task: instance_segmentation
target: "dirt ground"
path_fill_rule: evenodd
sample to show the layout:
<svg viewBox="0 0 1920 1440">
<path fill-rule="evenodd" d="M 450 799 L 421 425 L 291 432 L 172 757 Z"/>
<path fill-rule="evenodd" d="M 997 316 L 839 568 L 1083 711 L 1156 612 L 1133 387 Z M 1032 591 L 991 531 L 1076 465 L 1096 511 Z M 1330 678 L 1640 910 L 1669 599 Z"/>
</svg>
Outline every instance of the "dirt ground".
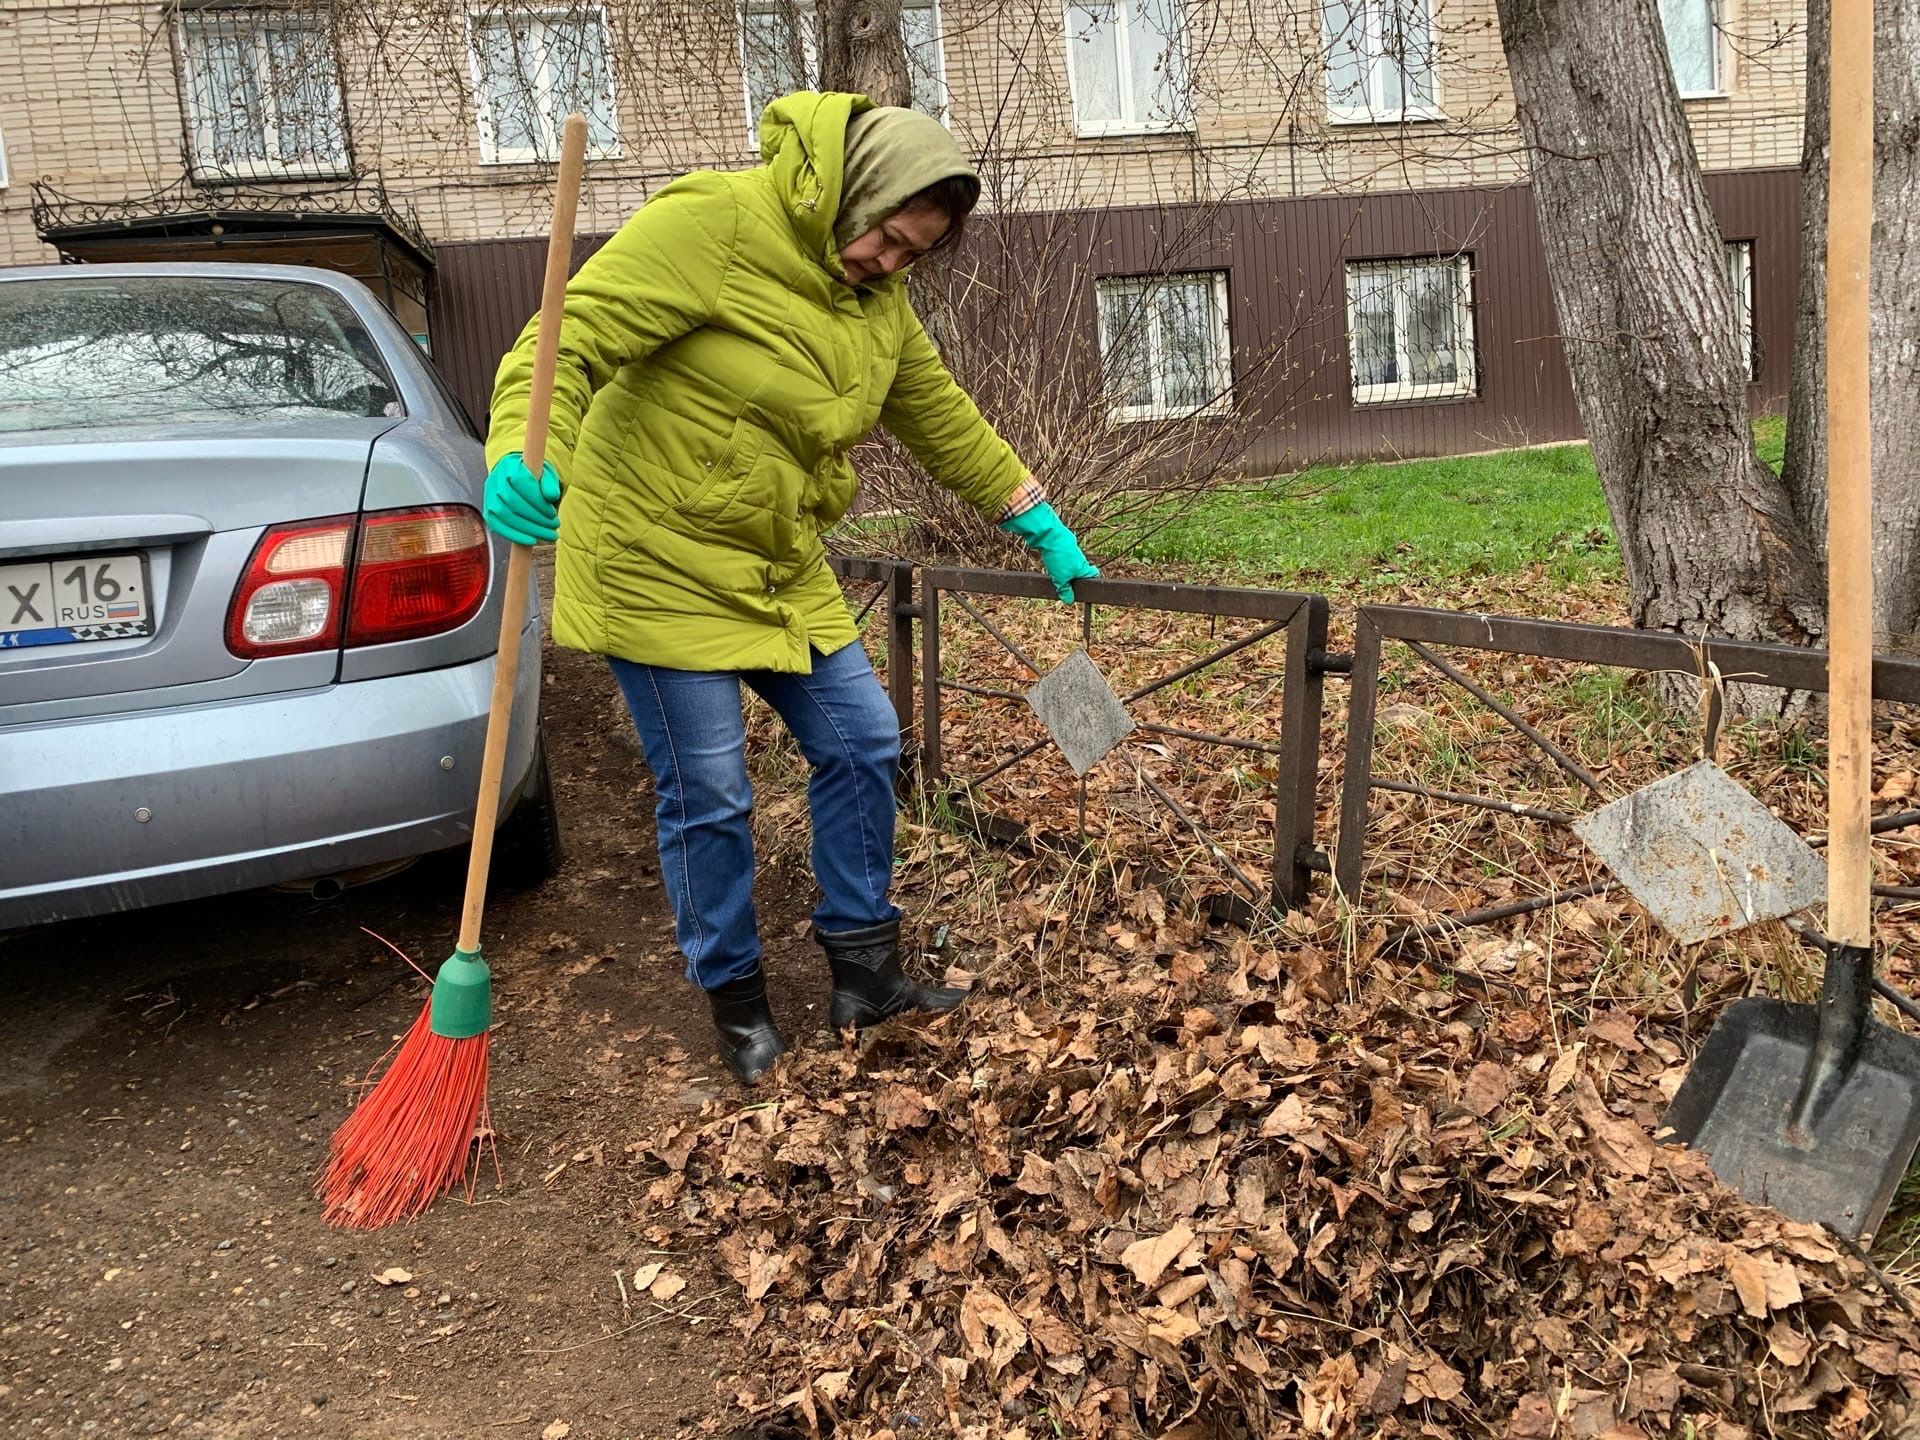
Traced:
<svg viewBox="0 0 1920 1440">
<path fill-rule="evenodd" d="M 704 1006 L 680 975 L 655 862 L 644 771 L 616 693 L 602 666 L 578 654 L 548 654 L 547 718 L 568 854 L 560 877 L 490 908 L 486 944 L 497 973 L 491 1100 L 502 1180 L 487 1173 L 474 1206 L 446 1200 L 415 1225 L 369 1235 L 325 1227 L 310 1187 L 355 1081 L 417 1014 L 425 988 L 374 934 L 431 968 L 452 947 L 462 876 L 459 859 L 438 859 L 330 901 L 263 893 L 0 936 L 0 962 L 12 995 L 0 1013 L 0 1209 L 7 1261 L 0 1310 L 0 1434 L 82 1435 L 648 1437 L 718 1426 L 737 1351 L 728 1322 L 740 1293 L 709 1255 L 644 1253 L 629 1221 L 647 1178 L 640 1143 L 728 1082 L 711 1050 Z M 801 939 L 805 891 L 772 875 L 761 892 L 777 1004 L 796 1032 L 825 997 L 819 962 Z M 687 1283 L 665 1303 L 618 1288 L 648 1265 Z M 412 1278 L 383 1285 L 376 1277 L 397 1266 Z"/>
</svg>

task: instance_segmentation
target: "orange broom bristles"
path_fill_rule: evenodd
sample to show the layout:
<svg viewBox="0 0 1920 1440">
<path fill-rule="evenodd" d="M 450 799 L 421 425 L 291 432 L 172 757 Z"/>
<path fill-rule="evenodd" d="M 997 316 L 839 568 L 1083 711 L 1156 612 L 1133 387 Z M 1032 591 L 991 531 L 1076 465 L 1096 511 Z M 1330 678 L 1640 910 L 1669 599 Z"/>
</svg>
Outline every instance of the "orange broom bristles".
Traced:
<svg viewBox="0 0 1920 1440">
<path fill-rule="evenodd" d="M 473 1194 L 468 1162 L 476 1140 L 490 1146 L 492 1134 L 487 1109 L 488 1033 L 452 1039 L 431 1031 L 429 1004 L 393 1052 L 391 1065 L 333 1136 L 327 1165 L 316 1187 L 330 1225 L 371 1230 L 419 1214 L 467 1177 L 468 1199 Z"/>
</svg>

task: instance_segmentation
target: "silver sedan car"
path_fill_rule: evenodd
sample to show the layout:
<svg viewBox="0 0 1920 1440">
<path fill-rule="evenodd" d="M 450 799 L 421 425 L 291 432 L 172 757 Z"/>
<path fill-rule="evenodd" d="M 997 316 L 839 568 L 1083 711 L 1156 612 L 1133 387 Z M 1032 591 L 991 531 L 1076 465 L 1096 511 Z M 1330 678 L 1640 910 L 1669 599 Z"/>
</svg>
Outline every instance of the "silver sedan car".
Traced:
<svg viewBox="0 0 1920 1440">
<path fill-rule="evenodd" d="M 478 512 L 485 464 L 477 432 L 408 335 L 358 282 L 322 270 L 262 265 L 167 264 L 0 270 L 0 928 L 272 885 L 310 886 L 319 894 L 467 838 L 488 709 L 505 555 Z M 497 863 L 505 880 L 535 881 L 557 864 L 558 840 L 539 717 L 538 604 L 525 616 Z"/>
</svg>

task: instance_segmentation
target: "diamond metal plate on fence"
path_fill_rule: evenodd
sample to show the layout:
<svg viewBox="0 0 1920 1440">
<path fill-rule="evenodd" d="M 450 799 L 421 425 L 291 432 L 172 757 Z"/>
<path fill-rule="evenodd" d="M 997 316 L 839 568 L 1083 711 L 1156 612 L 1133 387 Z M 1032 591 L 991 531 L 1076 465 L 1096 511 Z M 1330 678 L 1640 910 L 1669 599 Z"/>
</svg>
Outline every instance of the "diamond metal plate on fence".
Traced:
<svg viewBox="0 0 1920 1440">
<path fill-rule="evenodd" d="M 1826 863 L 1797 834 L 1715 764 L 1705 761 L 1644 787 L 1583 817 L 1572 828 L 1665 929 L 1683 943 L 1691 943 L 1796 912 L 1822 900 L 1826 886 Z"/>
<path fill-rule="evenodd" d="M 1029 703 L 1078 775 L 1084 776 L 1134 729 L 1136 724 L 1084 648 L 1071 654 L 1026 692 Z"/>
</svg>

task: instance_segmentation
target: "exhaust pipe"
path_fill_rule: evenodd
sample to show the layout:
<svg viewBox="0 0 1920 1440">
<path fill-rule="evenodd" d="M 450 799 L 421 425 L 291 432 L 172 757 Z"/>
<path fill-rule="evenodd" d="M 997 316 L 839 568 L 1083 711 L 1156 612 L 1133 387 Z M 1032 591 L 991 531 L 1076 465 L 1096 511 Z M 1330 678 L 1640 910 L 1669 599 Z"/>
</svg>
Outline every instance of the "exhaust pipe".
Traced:
<svg viewBox="0 0 1920 1440">
<path fill-rule="evenodd" d="M 336 898 L 343 893 L 346 887 L 338 876 L 323 876 L 313 881 L 309 888 L 309 893 L 314 899 L 324 901 Z"/>
</svg>

